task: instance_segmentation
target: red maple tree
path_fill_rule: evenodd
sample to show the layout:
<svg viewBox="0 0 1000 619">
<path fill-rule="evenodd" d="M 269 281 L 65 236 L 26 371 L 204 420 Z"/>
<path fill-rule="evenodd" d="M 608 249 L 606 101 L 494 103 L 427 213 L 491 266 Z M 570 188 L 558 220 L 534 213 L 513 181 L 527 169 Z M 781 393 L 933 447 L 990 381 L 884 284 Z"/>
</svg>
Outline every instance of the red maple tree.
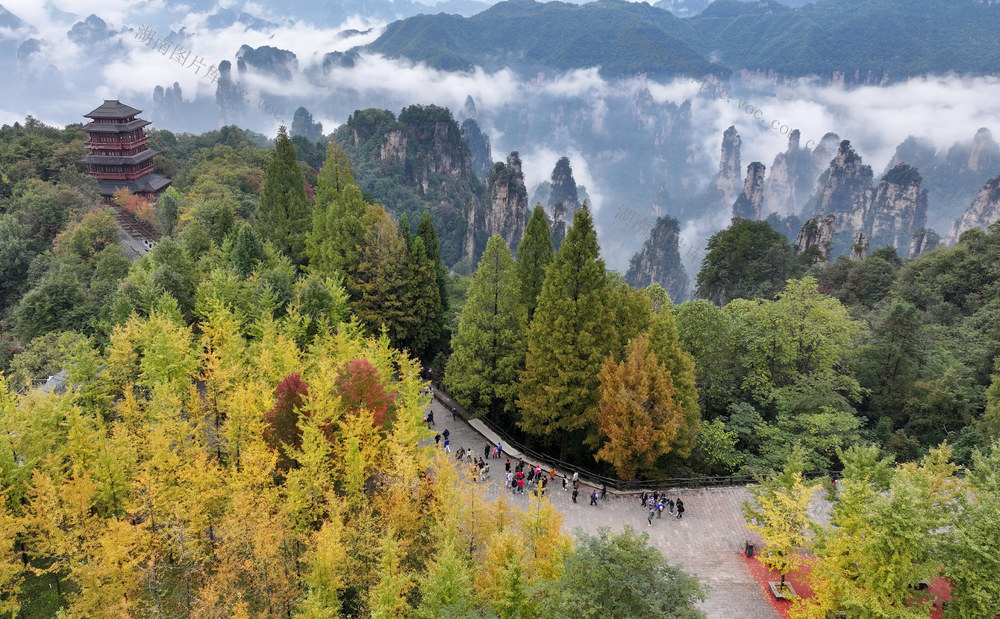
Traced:
<svg viewBox="0 0 1000 619">
<path fill-rule="evenodd" d="M 335 385 L 342 402 L 347 409 L 355 414 L 367 409 L 372 415 L 374 423 L 379 427 L 383 427 L 394 410 L 395 393 L 386 387 L 375 367 L 365 357 L 343 363 L 338 369 Z"/>
<path fill-rule="evenodd" d="M 301 432 L 297 425 L 301 408 L 308 399 L 308 384 L 302 380 L 299 373 L 292 373 L 279 382 L 273 393 L 275 400 L 274 406 L 264 413 L 264 438 L 270 447 L 277 450 L 279 454 L 278 467 L 285 472 L 297 463 L 286 451 L 286 446 L 297 448 L 301 447 Z"/>
</svg>

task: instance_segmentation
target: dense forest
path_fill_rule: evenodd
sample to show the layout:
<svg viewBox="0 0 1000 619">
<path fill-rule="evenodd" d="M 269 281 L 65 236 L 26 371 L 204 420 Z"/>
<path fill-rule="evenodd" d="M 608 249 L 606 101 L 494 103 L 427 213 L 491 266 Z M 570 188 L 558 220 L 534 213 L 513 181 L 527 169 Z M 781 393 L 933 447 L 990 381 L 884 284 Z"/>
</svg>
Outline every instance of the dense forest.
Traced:
<svg viewBox="0 0 1000 619">
<path fill-rule="evenodd" d="M 56 130 L 31 119 L 0 129 L 0 506 L 0 612 L 41 616 L 67 604 L 74 615 L 372 616 L 571 616 L 582 599 L 598 609 L 612 601 L 636 615 L 661 613 L 666 602 L 682 617 L 701 594 L 698 586 L 631 531 L 570 540 L 547 501 L 533 501 L 526 518 L 512 518 L 506 504 L 487 504 L 421 443 L 433 436 L 422 425 L 427 378 L 441 383 L 468 409 L 526 445 L 574 466 L 625 480 L 785 471 L 773 490 L 792 493 L 802 471 L 842 471 L 858 490 L 843 510 L 899 496 L 915 502 L 961 467 L 993 467 L 1000 435 L 1000 224 L 964 233 L 957 244 L 902 261 L 891 248 L 830 263 L 795 251 L 768 223 L 736 219 L 709 241 L 694 300 L 675 304 L 658 284 L 638 290 L 604 265 L 590 206 L 578 210 L 556 251 L 545 212 L 536 206 L 515 255 L 499 235 L 489 239 L 474 274 L 448 271 L 434 215 L 416 202 L 396 220 L 360 185 L 354 170 L 370 161 L 365 140 L 279 134 L 273 142 L 229 126 L 200 136 L 152 132 L 159 170 L 175 180 L 154 204 L 120 193 L 115 205 L 159 234 L 155 248 L 134 262 L 123 257 L 113 210 L 99 205 L 97 186 L 74 162 L 85 153 L 78 125 Z M 619 580 L 593 576 L 595 556 L 642 583 L 625 596 Z M 995 479 L 972 477 L 970 488 L 996 498 Z M 66 390 L 38 389 L 43 378 L 62 374 Z M 364 123 L 397 123 L 391 116 L 352 119 L 354 131 Z M 817 556 L 840 557 L 833 535 Z M 460 139 L 450 131 L 407 140 Z M 931 531 L 952 521 L 931 520 L 913 525 Z M 432 116 L 407 120 L 433 128 L 443 125 Z M 394 174 L 423 173 L 402 163 Z"/>
</svg>

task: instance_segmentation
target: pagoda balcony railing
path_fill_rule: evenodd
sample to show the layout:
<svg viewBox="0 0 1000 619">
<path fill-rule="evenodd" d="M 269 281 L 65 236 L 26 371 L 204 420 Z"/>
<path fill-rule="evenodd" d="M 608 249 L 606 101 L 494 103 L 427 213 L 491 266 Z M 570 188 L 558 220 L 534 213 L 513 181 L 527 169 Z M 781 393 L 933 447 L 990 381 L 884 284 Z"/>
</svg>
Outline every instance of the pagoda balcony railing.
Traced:
<svg viewBox="0 0 1000 619">
<path fill-rule="evenodd" d="M 103 180 L 135 180 L 151 172 L 153 168 L 153 165 L 149 165 L 134 171 L 128 172 L 105 172 L 91 171 L 90 176 L 96 179 Z"/>
<path fill-rule="evenodd" d="M 120 150 L 125 150 L 135 148 L 149 142 L 151 136 L 145 135 L 137 139 L 124 141 L 101 141 L 89 140 L 84 142 L 84 147 L 96 150 L 107 150 L 111 149 Z"/>
</svg>

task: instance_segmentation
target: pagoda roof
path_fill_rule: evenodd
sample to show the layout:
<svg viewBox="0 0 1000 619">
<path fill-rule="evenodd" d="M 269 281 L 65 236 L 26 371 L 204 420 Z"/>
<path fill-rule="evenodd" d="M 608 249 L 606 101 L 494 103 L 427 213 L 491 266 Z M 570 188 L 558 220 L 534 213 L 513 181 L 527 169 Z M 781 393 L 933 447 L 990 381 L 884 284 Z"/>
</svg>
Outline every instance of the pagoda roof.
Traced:
<svg viewBox="0 0 1000 619">
<path fill-rule="evenodd" d="M 150 173 L 138 179 L 132 180 L 98 180 L 101 196 L 109 196 L 119 189 L 126 188 L 133 194 L 146 193 L 156 193 L 162 190 L 169 185 L 172 181 L 168 178 L 158 174 Z"/>
<path fill-rule="evenodd" d="M 143 119 L 136 119 L 127 123 L 119 124 L 104 124 L 91 122 L 81 127 L 81 130 L 90 133 L 121 133 L 131 131 L 145 126 L 151 124 L 151 122 Z"/>
<path fill-rule="evenodd" d="M 89 113 L 83 116 L 94 119 L 122 119 L 137 115 L 143 111 L 121 103 L 119 100 L 105 100 L 103 104 Z"/>
<path fill-rule="evenodd" d="M 88 164 L 118 165 L 139 164 L 145 162 L 160 152 L 153 149 L 148 149 L 134 155 L 128 156 L 109 156 L 90 154 L 76 161 L 79 163 Z"/>
</svg>

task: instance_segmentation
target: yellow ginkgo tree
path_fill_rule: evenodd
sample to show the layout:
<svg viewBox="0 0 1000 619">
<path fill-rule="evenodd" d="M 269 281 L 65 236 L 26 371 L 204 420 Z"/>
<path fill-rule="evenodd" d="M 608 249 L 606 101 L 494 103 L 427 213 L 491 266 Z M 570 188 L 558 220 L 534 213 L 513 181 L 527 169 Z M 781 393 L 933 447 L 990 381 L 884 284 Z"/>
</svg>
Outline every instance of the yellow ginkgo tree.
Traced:
<svg viewBox="0 0 1000 619">
<path fill-rule="evenodd" d="M 764 545 L 760 560 L 771 569 L 780 573 L 780 587 L 785 588 L 785 576 L 801 564 L 801 553 L 809 541 L 810 521 L 808 515 L 809 504 L 818 485 L 808 485 L 803 480 L 803 452 L 797 447 L 791 453 L 783 471 L 772 475 L 749 489 L 754 500 L 743 503 L 743 512 L 748 528 L 760 534 Z"/>
</svg>

